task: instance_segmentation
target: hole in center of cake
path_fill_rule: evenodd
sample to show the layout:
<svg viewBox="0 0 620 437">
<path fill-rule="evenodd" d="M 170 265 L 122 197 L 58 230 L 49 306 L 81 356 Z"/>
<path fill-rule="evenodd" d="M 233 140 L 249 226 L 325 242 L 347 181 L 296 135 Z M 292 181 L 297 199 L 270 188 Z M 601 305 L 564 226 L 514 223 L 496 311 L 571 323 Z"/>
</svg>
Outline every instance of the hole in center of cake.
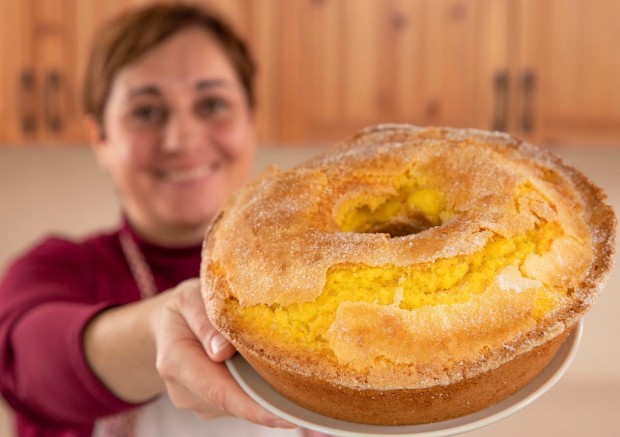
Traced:
<svg viewBox="0 0 620 437">
<path fill-rule="evenodd" d="M 341 230 L 345 232 L 372 233 L 384 233 L 393 238 L 419 233 L 436 226 L 440 225 L 448 219 L 451 214 L 447 211 L 445 196 L 441 191 L 427 188 L 416 188 L 410 185 L 404 184 L 397 189 L 396 193 L 380 195 L 372 194 L 364 194 L 343 202 L 336 214 L 336 220 Z"/>
<path fill-rule="evenodd" d="M 418 214 L 407 217 L 400 217 L 384 222 L 379 222 L 370 224 L 368 229 L 363 232 L 369 233 L 383 233 L 387 234 L 392 238 L 405 236 L 422 232 L 435 226 L 434 224 L 429 221 L 427 217 L 422 214 Z"/>
</svg>

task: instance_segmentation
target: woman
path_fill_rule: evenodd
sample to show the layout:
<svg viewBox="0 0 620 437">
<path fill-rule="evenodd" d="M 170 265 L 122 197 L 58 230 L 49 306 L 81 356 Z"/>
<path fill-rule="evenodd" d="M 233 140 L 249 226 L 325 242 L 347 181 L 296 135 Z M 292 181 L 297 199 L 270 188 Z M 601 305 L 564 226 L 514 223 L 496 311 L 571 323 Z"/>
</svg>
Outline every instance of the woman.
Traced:
<svg viewBox="0 0 620 437">
<path fill-rule="evenodd" d="M 238 387 L 222 363 L 235 350 L 208 322 L 195 278 L 199 270 L 201 243 L 206 227 L 224 198 L 240 185 L 249 172 L 255 148 L 253 80 L 254 66 L 243 43 L 223 22 L 201 10 L 185 6 L 156 6 L 123 16 L 104 27 L 98 35 L 87 70 L 84 92 L 89 138 L 100 165 L 111 175 L 122 205 L 123 222 L 116 231 L 93 235 L 79 242 L 49 237 L 10 266 L 0 285 L 1 392 L 16 412 L 19 435 L 74 436 L 105 435 L 224 435 L 271 435 L 299 433 L 293 426 L 260 407 Z M 214 419 L 203 423 L 184 410 L 189 410 L 202 419 Z"/>
</svg>

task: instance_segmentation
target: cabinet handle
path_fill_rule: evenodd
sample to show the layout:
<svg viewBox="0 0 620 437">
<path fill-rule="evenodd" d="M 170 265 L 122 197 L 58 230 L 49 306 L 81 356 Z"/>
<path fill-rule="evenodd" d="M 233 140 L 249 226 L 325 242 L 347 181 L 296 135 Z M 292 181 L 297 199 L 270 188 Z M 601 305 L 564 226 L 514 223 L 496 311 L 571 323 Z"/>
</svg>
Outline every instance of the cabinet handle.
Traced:
<svg viewBox="0 0 620 437">
<path fill-rule="evenodd" d="M 44 96 L 44 115 L 47 127 L 52 132 L 57 133 L 61 132 L 63 126 L 60 112 L 61 88 L 62 83 L 60 73 L 55 70 L 47 72 L 45 83 Z"/>
<path fill-rule="evenodd" d="M 508 113 L 509 108 L 508 104 L 509 92 L 509 79 L 506 71 L 500 71 L 495 74 L 494 81 L 494 106 L 493 125 L 493 129 L 499 131 L 506 131 L 507 127 Z"/>
<path fill-rule="evenodd" d="M 536 83 L 535 75 L 532 70 L 528 70 L 523 73 L 522 79 L 523 101 L 523 111 L 522 116 L 521 129 L 524 134 L 529 134 L 533 132 L 534 128 L 534 102 Z"/>
<path fill-rule="evenodd" d="M 19 98 L 18 107 L 20 108 L 21 118 L 21 128 L 23 133 L 27 135 L 34 135 L 37 129 L 36 120 L 36 84 L 34 72 L 29 69 L 22 71 L 20 79 L 21 98 Z"/>
</svg>

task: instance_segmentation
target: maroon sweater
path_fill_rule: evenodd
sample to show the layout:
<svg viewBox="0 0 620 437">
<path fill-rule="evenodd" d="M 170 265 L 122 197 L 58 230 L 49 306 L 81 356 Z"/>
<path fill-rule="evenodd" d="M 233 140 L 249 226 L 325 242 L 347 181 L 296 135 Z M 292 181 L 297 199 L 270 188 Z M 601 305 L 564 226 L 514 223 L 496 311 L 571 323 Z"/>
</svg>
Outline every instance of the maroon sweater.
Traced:
<svg viewBox="0 0 620 437">
<path fill-rule="evenodd" d="M 0 391 L 16 413 L 19 436 L 73 437 L 90 436 L 95 419 L 133 407 L 109 392 L 92 372 L 86 361 L 81 345 L 81 335 L 86 324 L 95 314 L 108 307 L 139 300 L 139 293 L 120 246 L 119 231 L 92 236 L 80 242 L 73 242 L 58 238 L 49 238 L 37 245 L 8 267 L 0 284 Z M 159 292 L 168 289 L 186 279 L 198 276 L 201 252 L 200 246 L 173 249 L 156 246 L 142 240 L 124 224 L 121 229 L 127 229 L 138 245 L 152 270 Z"/>
</svg>

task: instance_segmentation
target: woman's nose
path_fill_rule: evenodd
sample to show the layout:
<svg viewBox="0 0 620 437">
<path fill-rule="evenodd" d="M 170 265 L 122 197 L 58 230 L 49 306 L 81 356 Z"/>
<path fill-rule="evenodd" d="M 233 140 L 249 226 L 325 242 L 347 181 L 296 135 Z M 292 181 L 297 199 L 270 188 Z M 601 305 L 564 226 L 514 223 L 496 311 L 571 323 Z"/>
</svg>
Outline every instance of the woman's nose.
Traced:
<svg viewBox="0 0 620 437">
<path fill-rule="evenodd" d="M 164 138 L 162 146 L 163 150 L 170 153 L 179 152 L 193 149 L 199 147 L 207 141 L 207 133 L 205 124 L 190 114 L 174 114 L 169 119 L 165 127 Z"/>
</svg>

